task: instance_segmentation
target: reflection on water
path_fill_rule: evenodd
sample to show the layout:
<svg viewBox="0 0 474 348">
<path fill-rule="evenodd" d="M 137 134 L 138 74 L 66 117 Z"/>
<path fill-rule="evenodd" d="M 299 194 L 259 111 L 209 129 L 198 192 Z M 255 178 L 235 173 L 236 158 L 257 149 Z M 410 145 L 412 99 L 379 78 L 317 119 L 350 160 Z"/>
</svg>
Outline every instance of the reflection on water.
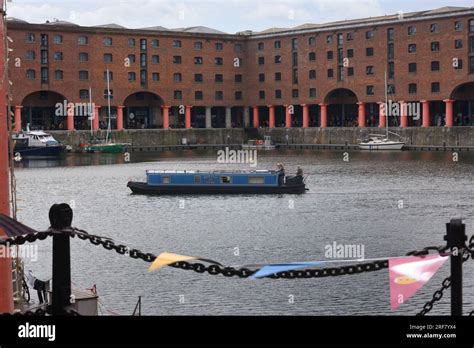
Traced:
<svg viewBox="0 0 474 348">
<path fill-rule="evenodd" d="M 48 209 L 53 203 L 66 202 L 74 206 L 74 225 L 94 233 L 108 236 L 147 252 L 158 253 L 167 251 L 210 258 L 231 265 L 271 262 L 307 261 L 324 259 L 324 247 L 331 243 L 364 245 L 366 258 L 404 255 L 408 251 L 427 246 L 444 244 L 445 224 L 451 218 L 464 215 L 468 233 L 474 234 L 474 190 L 473 183 L 474 153 L 459 153 L 459 162 L 453 162 L 451 153 L 431 152 L 350 152 L 347 162 L 342 151 L 283 151 L 259 152 L 258 169 L 267 169 L 282 161 L 290 174 L 301 164 L 308 177 L 308 194 L 292 196 L 271 196 L 152 197 L 131 195 L 126 185 L 128 180 L 143 180 L 146 169 L 206 170 L 211 169 L 245 169 L 239 166 L 218 164 L 216 152 L 189 151 L 177 153 L 131 154 L 131 163 L 125 163 L 123 155 L 70 154 L 56 160 L 21 161 L 16 170 L 20 221 L 38 229 L 48 228 Z M 267 314 L 296 315 L 390 314 L 388 276 L 386 271 L 334 278 L 299 280 L 263 280 L 257 281 L 219 277 L 166 268 L 149 274 L 145 262 L 130 259 L 75 239 L 72 243 L 73 282 L 82 290 L 96 284 L 102 300 L 109 308 L 124 314 L 130 314 L 139 296 L 143 296 L 145 314 L 173 315 L 258 315 Z M 395 314 L 415 314 L 430 297 L 450 270 L 447 263 L 429 284 Z M 27 261 L 27 266 L 42 279 L 51 278 L 51 241 L 39 242 L 39 262 Z M 465 277 L 465 307 L 474 307 L 474 277 Z M 449 314 L 449 295 L 432 310 L 436 314 Z M 466 265 L 466 274 L 472 274 L 474 266 L 472 261 Z M 294 295 L 295 303 L 288 304 L 288 295 Z M 179 303 L 180 295 L 184 295 L 185 303 Z M 239 256 L 234 256 L 235 248 L 239 248 Z"/>
</svg>

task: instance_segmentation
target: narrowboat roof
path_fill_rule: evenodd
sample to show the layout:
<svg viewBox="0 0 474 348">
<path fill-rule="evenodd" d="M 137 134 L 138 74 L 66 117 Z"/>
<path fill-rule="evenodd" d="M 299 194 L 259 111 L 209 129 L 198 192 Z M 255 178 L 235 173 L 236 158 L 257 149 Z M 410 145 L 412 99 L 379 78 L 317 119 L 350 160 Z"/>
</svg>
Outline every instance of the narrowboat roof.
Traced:
<svg viewBox="0 0 474 348">
<path fill-rule="evenodd" d="M 247 175 L 251 174 L 255 175 L 270 174 L 276 174 L 276 171 L 264 170 L 244 171 L 246 170 L 238 171 L 224 171 L 226 170 L 218 171 L 219 170 L 213 171 L 201 171 L 185 170 L 181 171 L 175 170 L 147 170 L 146 173 L 149 174 L 216 174 L 221 175 L 219 174 L 236 175 L 242 174 Z"/>
</svg>

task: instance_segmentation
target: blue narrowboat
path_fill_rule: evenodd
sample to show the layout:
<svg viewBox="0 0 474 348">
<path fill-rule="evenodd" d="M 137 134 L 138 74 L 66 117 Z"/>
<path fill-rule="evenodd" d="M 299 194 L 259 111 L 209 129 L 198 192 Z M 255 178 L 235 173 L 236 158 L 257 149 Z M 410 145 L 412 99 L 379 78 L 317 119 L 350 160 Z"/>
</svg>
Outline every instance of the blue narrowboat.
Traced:
<svg viewBox="0 0 474 348">
<path fill-rule="evenodd" d="M 191 171 L 146 171 L 147 182 L 130 182 L 126 185 L 136 194 L 162 195 L 195 194 L 302 194 L 307 190 L 305 186 L 305 181 L 302 175 L 298 175 L 293 177 L 289 176 L 283 179 L 281 172 L 265 170 L 257 170 L 253 171 L 215 171 L 211 172 Z"/>
</svg>

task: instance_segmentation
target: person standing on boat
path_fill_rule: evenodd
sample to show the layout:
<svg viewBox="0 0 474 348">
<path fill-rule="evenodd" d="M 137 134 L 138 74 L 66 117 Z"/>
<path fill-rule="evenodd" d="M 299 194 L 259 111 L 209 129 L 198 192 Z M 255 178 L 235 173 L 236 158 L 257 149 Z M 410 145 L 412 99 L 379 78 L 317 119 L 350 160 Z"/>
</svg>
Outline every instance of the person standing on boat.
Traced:
<svg viewBox="0 0 474 348">
<path fill-rule="evenodd" d="M 284 184 L 285 172 L 284 167 L 282 163 L 278 163 L 277 165 L 278 181 L 279 186 L 285 185 Z"/>
</svg>

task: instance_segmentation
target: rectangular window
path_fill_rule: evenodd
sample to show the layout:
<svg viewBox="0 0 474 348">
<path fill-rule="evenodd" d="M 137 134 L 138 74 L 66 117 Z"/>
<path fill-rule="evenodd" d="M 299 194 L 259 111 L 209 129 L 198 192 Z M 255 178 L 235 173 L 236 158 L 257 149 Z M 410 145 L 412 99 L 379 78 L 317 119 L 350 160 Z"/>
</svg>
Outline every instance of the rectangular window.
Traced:
<svg viewBox="0 0 474 348">
<path fill-rule="evenodd" d="M 297 52 L 293 52 L 292 57 L 292 66 L 295 67 L 298 65 L 298 54 Z"/>
<path fill-rule="evenodd" d="M 474 33 L 474 20 L 469 20 L 469 31 L 470 33 Z"/>
<path fill-rule="evenodd" d="M 143 50 L 147 50 L 147 40 L 145 39 L 140 39 L 140 50 L 145 51 Z"/>
<path fill-rule="evenodd" d="M 408 29 L 408 35 L 411 36 L 416 34 L 417 32 L 417 30 L 415 26 L 409 26 Z"/>
<path fill-rule="evenodd" d="M 440 83 L 438 82 L 433 82 L 431 85 L 431 92 L 434 93 L 439 93 L 440 91 Z"/>
<path fill-rule="evenodd" d="M 134 72 L 129 72 L 128 75 L 128 81 L 132 82 L 136 81 L 136 73 Z"/>
<path fill-rule="evenodd" d="M 53 43 L 56 44 L 62 44 L 63 40 L 63 39 L 62 35 L 54 35 L 53 39 Z"/>
<path fill-rule="evenodd" d="M 413 83 L 411 84 L 409 84 L 408 89 L 409 94 L 416 94 L 417 92 L 417 84 Z"/>
<path fill-rule="evenodd" d="M 265 58 L 263 57 L 258 57 L 258 64 L 260 65 L 264 65 L 265 63 Z"/>
<path fill-rule="evenodd" d="M 334 76 L 334 70 L 332 69 L 328 69 L 327 72 L 327 77 L 329 78 L 333 78 Z"/>
<path fill-rule="evenodd" d="M 430 25 L 430 32 L 433 33 L 439 33 L 439 24 L 435 23 L 434 23 Z"/>
<path fill-rule="evenodd" d="M 265 91 L 259 91 L 259 98 L 260 100 L 264 100 L 265 98 Z"/>
<path fill-rule="evenodd" d="M 354 56 L 354 50 L 352 49 L 348 49 L 347 52 L 347 57 L 349 58 L 353 58 Z"/>
<path fill-rule="evenodd" d="M 175 48 L 181 48 L 182 46 L 182 42 L 179 40 L 174 40 L 172 44 L 172 47 Z"/>
<path fill-rule="evenodd" d="M 366 69 L 366 75 L 374 75 L 374 66 L 367 66 Z"/>
<path fill-rule="evenodd" d="M 293 84 L 298 84 L 298 69 L 293 69 L 293 75 L 292 73 L 293 80 Z"/>
<path fill-rule="evenodd" d="M 347 41 L 353 41 L 354 39 L 354 34 L 352 32 L 348 32 L 346 37 L 347 39 Z"/>
<path fill-rule="evenodd" d="M 35 34 L 31 33 L 27 33 L 26 36 L 26 42 L 31 43 L 35 42 Z"/>
<path fill-rule="evenodd" d="M 372 30 L 370 30 L 366 32 L 366 39 L 372 39 L 374 36 L 374 31 Z"/>
<path fill-rule="evenodd" d="M 136 56 L 134 54 L 130 54 L 129 56 L 128 54 L 128 58 L 130 62 L 131 63 L 135 63 L 136 59 Z"/>
<path fill-rule="evenodd" d="M 58 61 L 62 61 L 63 59 L 63 53 L 61 52 L 54 52 L 53 59 L 54 57 L 54 60 Z"/>
<path fill-rule="evenodd" d="M 215 44 L 215 47 L 216 51 L 222 51 L 223 49 L 223 43 L 218 42 L 218 43 Z"/>
<path fill-rule="evenodd" d="M 61 70 L 56 70 L 55 73 L 55 80 L 63 80 L 63 71 Z"/>
<path fill-rule="evenodd" d="M 274 48 L 276 49 L 280 49 L 281 47 L 281 41 L 275 41 L 274 44 Z"/>
<path fill-rule="evenodd" d="M 395 47 L 393 43 L 389 43 L 388 46 L 388 59 L 394 59 L 395 57 Z"/>
<path fill-rule="evenodd" d="M 202 50 L 203 46 L 203 43 L 201 42 L 195 42 L 194 45 L 194 49 L 197 50 Z"/>
<path fill-rule="evenodd" d="M 107 53 L 103 55 L 103 58 L 104 62 L 112 62 L 113 60 L 113 55 L 109 53 Z"/>
<path fill-rule="evenodd" d="M 145 70 L 141 70 L 140 73 L 140 81 L 141 85 L 145 85 L 147 82 L 147 71 Z"/>
<path fill-rule="evenodd" d="M 26 78 L 30 80 L 36 79 L 35 78 L 35 70 L 31 69 L 28 69 L 26 72 Z"/>
<path fill-rule="evenodd" d="M 106 46 L 112 46 L 113 41 L 111 37 L 106 37 L 104 38 L 103 39 L 103 45 Z"/>
<path fill-rule="evenodd" d="M 194 80 L 195 82 L 199 82 L 199 83 L 203 82 L 203 75 L 201 74 L 195 74 L 194 76 Z"/>
<path fill-rule="evenodd" d="M 89 78 L 88 71 L 82 70 L 80 71 L 79 72 L 79 80 L 88 80 Z"/>
<path fill-rule="evenodd" d="M 353 67 L 349 67 L 347 71 L 349 77 L 350 76 L 354 76 L 354 69 Z"/>
<path fill-rule="evenodd" d="M 297 89 L 293 89 L 292 92 L 292 97 L 294 98 L 298 98 L 299 96 L 299 90 Z"/>
<path fill-rule="evenodd" d="M 48 46 L 48 35 L 46 34 L 41 34 L 40 38 L 41 42 L 41 46 Z"/>
<path fill-rule="evenodd" d="M 219 66 L 223 65 L 223 58 L 217 57 L 215 59 L 215 65 L 218 65 Z"/>
<path fill-rule="evenodd" d="M 26 52 L 26 57 L 24 57 L 28 60 L 34 60 L 35 58 L 35 51 L 30 50 Z"/>
<path fill-rule="evenodd" d="M 368 48 L 366 48 L 366 56 L 374 56 L 374 48 L 370 47 Z"/>
<path fill-rule="evenodd" d="M 235 100 L 242 100 L 243 98 L 243 93 L 240 91 L 236 91 L 235 94 Z"/>
<path fill-rule="evenodd" d="M 470 53 L 474 53 L 474 36 L 470 36 L 472 37 L 469 37 L 469 51 Z"/>
<path fill-rule="evenodd" d="M 107 71 L 104 71 L 103 76 L 104 81 L 107 81 L 107 76 L 110 82 L 111 81 L 113 80 L 113 72 L 109 71 L 108 72 L 108 77 L 107 75 Z"/>
<path fill-rule="evenodd" d="M 48 83 L 49 79 L 49 75 L 48 68 L 44 68 L 46 67 L 42 68 L 41 69 L 41 83 Z"/>
<path fill-rule="evenodd" d="M 389 28 L 387 31 L 387 39 L 389 42 L 393 42 L 395 38 L 395 32 L 394 28 Z"/>
<path fill-rule="evenodd" d="M 197 65 L 202 65 L 203 63 L 203 58 L 201 57 L 194 57 L 194 64 Z"/>
<path fill-rule="evenodd" d="M 158 48 L 159 46 L 159 40 L 157 39 L 152 39 L 151 44 L 153 48 Z"/>
<path fill-rule="evenodd" d="M 281 74 L 280 72 L 276 72 L 275 75 L 275 81 L 281 81 L 282 77 L 281 78 Z"/>
<path fill-rule="evenodd" d="M 178 90 L 174 91 L 174 99 L 177 100 L 181 100 L 182 98 L 182 91 Z"/>
<path fill-rule="evenodd" d="M 395 85 L 391 84 L 390 83 L 387 87 L 387 92 L 389 95 L 393 95 L 397 92 L 396 91 Z"/>
<path fill-rule="evenodd" d="M 333 42 L 333 37 L 332 35 L 328 35 L 326 38 L 327 45 L 328 44 L 332 44 Z"/>
<path fill-rule="evenodd" d="M 455 27 L 455 31 L 459 31 L 463 30 L 463 22 L 461 21 L 456 21 L 454 27 Z"/>
<path fill-rule="evenodd" d="M 236 83 L 242 83 L 243 79 L 243 75 L 240 74 L 236 74 L 234 77 L 235 84 Z"/>
<path fill-rule="evenodd" d="M 439 71 L 440 69 L 440 62 L 438 61 L 432 61 L 431 64 L 431 71 Z"/>
<path fill-rule="evenodd" d="M 174 73 L 173 77 L 173 81 L 176 82 L 180 82 L 182 81 L 182 77 L 181 73 Z"/>
<path fill-rule="evenodd" d="M 223 184 L 230 184 L 232 183 L 232 179 L 231 176 L 221 176 L 220 179 L 220 183 Z"/>
<path fill-rule="evenodd" d="M 133 38 L 129 38 L 128 41 L 128 47 L 135 47 L 135 39 Z"/>
<path fill-rule="evenodd" d="M 140 56 L 140 64 L 141 68 L 146 68 L 147 66 L 147 54 L 145 53 L 141 53 Z"/>
<path fill-rule="evenodd" d="M 265 183 L 264 178 L 265 177 L 261 177 L 251 176 L 250 175 L 248 184 L 260 185 Z"/>
<path fill-rule="evenodd" d="M 80 62 L 84 62 L 88 61 L 88 53 L 84 52 L 80 52 L 79 55 L 79 60 Z"/>
<path fill-rule="evenodd" d="M 195 91 L 195 99 L 198 100 L 202 100 L 203 98 L 203 92 L 201 91 Z"/>
<path fill-rule="evenodd" d="M 316 79 L 316 70 L 310 70 L 309 73 L 309 79 Z"/>
<path fill-rule="evenodd" d="M 152 64 L 159 64 L 160 60 L 158 55 L 152 55 Z"/>
<path fill-rule="evenodd" d="M 367 86 L 366 90 L 366 94 L 369 96 L 371 96 L 375 94 L 374 86 L 370 85 L 371 86 Z"/>
<path fill-rule="evenodd" d="M 308 41 L 308 45 L 310 46 L 314 46 L 316 43 L 316 39 L 313 35 L 312 37 L 309 37 Z"/>
<path fill-rule="evenodd" d="M 316 88 L 310 88 L 309 91 L 309 97 L 312 98 L 316 98 Z"/>
<path fill-rule="evenodd" d="M 243 47 L 242 44 L 238 43 L 237 42 L 234 46 L 234 52 L 239 53 L 243 51 Z"/>
<path fill-rule="evenodd" d="M 310 52 L 309 55 L 309 61 L 315 61 L 316 59 L 316 53 L 314 52 Z"/>
<path fill-rule="evenodd" d="M 328 51 L 327 54 L 327 58 L 328 60 L 332 60 L 333 58 L 333 51 Z"/>
<path fill-rule="evenodd" d="M 474 74 L 474 57 L 470 57 L 469 60 L 469 72 L 470 74 Z"/>
<path fill-rule="evenodd" d="M 160 80 L 160 74 L 156 72 L 152 73 L 152 79 L 155 83 L 156 82 Z"/>
<path fill-rule="evenodd" d="M 463 41 L 461 39 L 457 39 L 456 41 L 455 39 L 455 49 L 462 49 L 463 47 Z M 474 42 L 474 39 L 473 40 Z"/>
<path fill-rule="evenodd" d="M 46 50 L 41 50 L 41 64 L 48 64 L 48 51 Z"/>
<path fill-rule="evenodd" d="M 297 50 L 298 48 L 298 40 L 297 38 L 293 38 L 292 41 L 292 50 Z"/>
<path fill-rule="evenodd" d="M 409 73 L 416 73 L 417 71 L 417 63 L 409 63 L 408 68 Z"/>
<path fill-rule="evenodd" d="M 87 89 L 82 89 L 80 90 L 79 91 L 79 98 L 82 99 L 89 99 L 89 90 Z"/>
<path fill-rule="evenodd" d="M 416 53 L 417 49 L 417 45 L 415 44 L 409 44 L 408 47 L 408 52 L 411 53 Z"/>
<path fill-rule="evenodd" d="M 88 43 L 88 37 L 86 36 L 79 36 L 78 39 L 78 44 L 81 45 L 87 45 Z"/>
<path fill-rule="evenodd" d="M 440 51 L 440 43 L 438 42 L 432 42 L 431 45 L 431 50 L 432 52 L 436 52 Z"/>
<path fill-rule="evenodd" d="M 215 77 L 215 82 L 218 83 L 222 83 L 223 81 L 223 75 L 221 74 L 216 74 Z"/>
<path fill-rule="evenodd" d="M 224 93 L 221 91 L 216 91 L 215 94 L 215 99 L 218 100 L 223 100 L 224 96 Z"/>
<path fill-rule="evenodd" d="M 343 44 L 343 38 L 344 38 L 343 34 L 337 34 L 337 42 L 338 46 L 342 46 Z"/>
<path fill-rule="evenodd" d="M 182 63 L 182 59 L 181 56 L 173 56 L 173 64 L 180 64 Z"/>
<path fill-rule="evenodd" d="M 170 178 L 169 176 L 163 176 L 162 179 L 162 183 L 165 184 L 169 184 L 171 183 Z"/>
<path fill-rule="evenodd" d="M 275 65 L 276 64 L 280 64 L 282 61 L 282 57 L 280 55 L 276 55 L 274 58 Z"/>
<path fill-rule="evenodd" d="M 393 62 L 389 62 L 388 67 L 388 77 L 389 79 L 393 79 L 395 75 L 395 64 Z"/>
<path fill-rule="evenodd" d="M 262 51 L 263 49 L 264 51 L 264 44 L 263 42 L 259 42 L 257 45 L 258 50 Z"/>
<path fill-rule="evenodd" d="M 260 73 L 259 76 L 259 82 L 265 82 L 265 75 L 264 73 Z"/>
<path fill-rule="evenodd" d="M 275 90 L 275 98 L 277 99 L 281 99 L 282 97 L 282 91 L 280 90 Z"/>
</svg>

